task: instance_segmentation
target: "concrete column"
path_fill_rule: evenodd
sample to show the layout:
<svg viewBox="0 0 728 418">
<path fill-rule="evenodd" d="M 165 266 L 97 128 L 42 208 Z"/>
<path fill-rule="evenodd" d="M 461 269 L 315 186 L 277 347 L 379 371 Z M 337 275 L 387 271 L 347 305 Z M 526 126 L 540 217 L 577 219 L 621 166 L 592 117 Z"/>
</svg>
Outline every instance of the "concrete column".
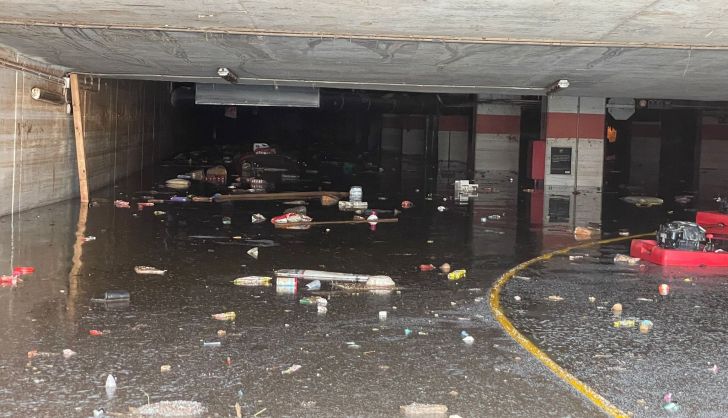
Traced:
<svg viewBox="0 0 728 418">
<path fill-rule="evenodd" d="M 592 97 L 549 96 L 546 101 L 545 128 L 547 142 L 544 186 L 547 189 L 551 187 L 560 187 L 574 189 L 601 189 L 603 180 L 604 139 L 605 133 L 605 99 Z"/>
<path fill-rule="evenodd" d="M 486 172 L 502 172 L 517 173 L 519 164 L 520 121 L 521 115 L 521 106 L 505 103 L 479 103 L 477 107 L 475 126 L 475 171 Z M 483 101 L 512 98 L 514 96 L 478 95 L 478 102 Z"/>
<path fill-rule="evenodd" d="M 654 195 L 658 192 L 659 188 L 660 154 L 661 147 L 660 124 L 659 120 L 649 122 L 633 122 L 631 131 L 630 160 L 629 185 L 639 192 L 649 195 Z"/>
<path fill-rule="evenodd" d="M 702 119 L 700 148 L 699 183 L 699 187 L 700 203 L 709 208 L 714 207 L 715 203 L 710 201 L 719 194 L 728 193 L 728 189 L 726 189 L 726 178 L 728 178 L 728 164 L 726 164 L 725 157 L 728 153 L 728 117 L 725 115 L 709 114 L 705 114 Z"/>
<path fill-rule="evenodd" d="M 438 161 L 467 164 L 468 140 L 468 117 L 461 115 L 446 115 L 439 117 L 438 126 Z"/>
</svg>

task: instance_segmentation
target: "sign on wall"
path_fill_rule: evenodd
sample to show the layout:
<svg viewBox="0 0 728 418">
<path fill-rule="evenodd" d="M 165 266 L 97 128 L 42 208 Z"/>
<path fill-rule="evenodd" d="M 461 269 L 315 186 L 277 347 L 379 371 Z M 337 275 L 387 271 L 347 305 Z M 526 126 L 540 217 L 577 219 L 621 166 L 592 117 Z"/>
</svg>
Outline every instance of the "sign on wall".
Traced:
<svg viewBox="0 0 728 418">
<path fill-rule="evenodd" d="M 569 175 L 571 174 L 572 152 L 572 147 L 551 147 L 550 174 L 558 174 Z"/>
</svg>

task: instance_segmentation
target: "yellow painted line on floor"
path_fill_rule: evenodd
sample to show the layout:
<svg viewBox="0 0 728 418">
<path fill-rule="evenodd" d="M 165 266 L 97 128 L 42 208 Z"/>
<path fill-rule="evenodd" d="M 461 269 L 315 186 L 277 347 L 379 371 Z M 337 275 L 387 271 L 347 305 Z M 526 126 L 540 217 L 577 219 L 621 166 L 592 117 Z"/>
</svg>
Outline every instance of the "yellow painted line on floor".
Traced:
<svg viewBox="0 0 728 418">
<path fill-rule="evenodd" d="M 490 305 L 493 315 L 506 332 L 518 343 L 553 372 L 558 377 L 567 383 L 607 414 L 614 417 L 628 417 L 629 415 L 618 408 L 583 382 L 578 379 L 555 362 L 545 353 L 519 331 L 515 327 L 503 312 L 500 303 L 500 293 L 505 284 L 510 280 L 520 271 L 536 263 L 550 259 L 555 255 L 566 254 L 572 250 L 650 236 L 654 236 L 654 233 L 645 234 L 614 238 L 597 241 L 590 241 L 586 243 L 561 249 L 547 253 L 524 262 L 512 268 L 502 275 L 498 279 L 491 288 L 490 295 Z"/>
</svg>

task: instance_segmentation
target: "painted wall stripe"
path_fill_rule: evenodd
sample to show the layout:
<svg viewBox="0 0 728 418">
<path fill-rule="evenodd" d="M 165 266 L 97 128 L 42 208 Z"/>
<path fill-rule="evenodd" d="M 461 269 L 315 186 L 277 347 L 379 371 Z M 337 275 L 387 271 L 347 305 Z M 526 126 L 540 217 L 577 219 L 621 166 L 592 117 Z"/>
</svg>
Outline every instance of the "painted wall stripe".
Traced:
<svg viewBox="0 0 728 418">
<path fill-rule="evenodd" d="M 605 118 L 604 114 L 568 113 L 559 113 L 551 112 L 547 114 L 546 133 L 546 138 L 605 138 Z"/>
<path fill-rule="evenodd" d="M 478 114 L 476 121 L 476 133 L 485 134 L 503 134 L 520 135 L 520 115 L 502 115 L 482 114 Z"/>
</svg>

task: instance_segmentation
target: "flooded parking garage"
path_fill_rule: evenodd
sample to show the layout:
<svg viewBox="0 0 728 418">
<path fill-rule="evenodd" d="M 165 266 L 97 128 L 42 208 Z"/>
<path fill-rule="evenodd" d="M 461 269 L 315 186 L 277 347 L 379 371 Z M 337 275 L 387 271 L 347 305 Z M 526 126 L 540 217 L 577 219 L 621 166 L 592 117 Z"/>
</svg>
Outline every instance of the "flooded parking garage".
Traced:
<svg viewBox="0 0 728 418">
<path fill-rule="evenodd" d="M 688 4 L 674 0 L 556 5 L 550 2 L 363 2 L 279 1 L 198 3 L 155 0 L 141 5 L 100 0 L 94 3 L 7 0 L 0 19 L 0 191 L 0 339 L 0 416 L 451 416 L 724 416 L 721 305 L 725 259 L 728 127 L 725 12 L 717 0 Z"/>
</svg>

